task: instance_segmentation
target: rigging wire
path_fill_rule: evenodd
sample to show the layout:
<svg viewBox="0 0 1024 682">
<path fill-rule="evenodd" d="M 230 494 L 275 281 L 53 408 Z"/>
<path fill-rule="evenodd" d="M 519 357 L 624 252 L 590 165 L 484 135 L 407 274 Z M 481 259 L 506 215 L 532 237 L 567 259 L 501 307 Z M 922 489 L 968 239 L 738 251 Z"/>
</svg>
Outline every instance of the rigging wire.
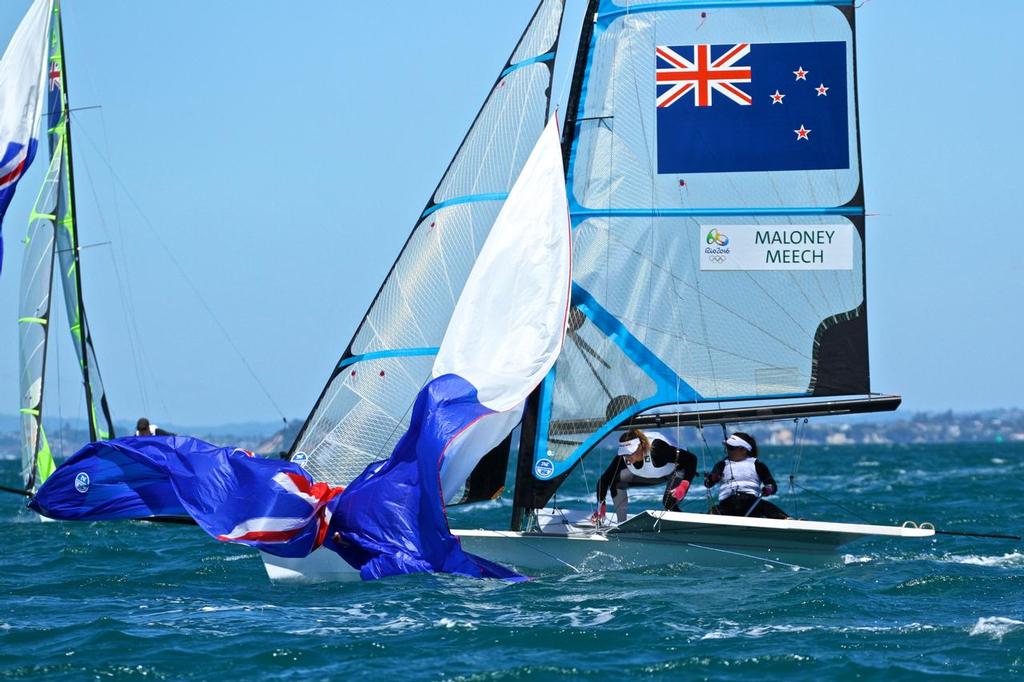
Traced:
<svg viewBox="0 0 1024 682">
<path fill-rule="evenodd" d="M 144 353 L 133 302 L 134 297 L 130 285 L 131 277 L 125 266 L 126 274 L 122 279 L 121 269 L 116 254 L 112 248 L 110 255 L 116 282 L 118 286 L 119 300 L 126 331 L 126 335 L 137 384 L 137 389 L 144 412 L 148 414 L 150 410 L 149 398 L 141 368 L 149 366 Z M 97 184 L 92 176 L 90 165 L 78 164 L 84 168 L 100 224 L 109 235 L 110 231 L 96 190 Z M 123 258 L 124 254 L 123 244 L 125 243 L 115 191 L 111 193 L 114 198 L 115 224 Z M 162 397 L 163 392 L 157 391 L 164 415 L 169 412 Z M 104 122 L 103 126 L 104 142 L 107 147 L 107 154 L 109 158 L 109 145 Z M 77 130 L 88 136 L 76 117 Z"/>
<path fill-rule="evenodd" d="M 877 522 L 868 519 L 862 515 L 831 499 L 823 495 L 804 487 L 797 483 L 791 481 L 792 485 L 799 489 L 841 509 L 867 524 L 871 525 L 877 523 Z"/>
<path fill-rule="evenodd" d="M 142 219 L 142 224 L 149 230 L 151 235 L 162 249 L 182 279 L 192 291 L 225 340 L 235 353 L 244 367 L 283 421 L 287 426 L 287 419 L 279 406 L 266 386 L 252 368 L 248 360 L 218 317 L 197 286 L 188 275 L 185 269 L 169 247 L 160 236 L 155 226 L 108 160 L 98 148 L 89 135 L 84 136 L 110 171 L 111 175 L 120 187 Z"/>
</svg>

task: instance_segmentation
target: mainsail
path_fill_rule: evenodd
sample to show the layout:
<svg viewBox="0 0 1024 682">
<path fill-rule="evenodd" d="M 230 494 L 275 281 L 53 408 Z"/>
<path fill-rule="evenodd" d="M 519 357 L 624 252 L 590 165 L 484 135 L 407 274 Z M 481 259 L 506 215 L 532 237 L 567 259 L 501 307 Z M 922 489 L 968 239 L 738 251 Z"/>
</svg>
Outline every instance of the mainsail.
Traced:
<svg viewBox="0 0 1024 682">
<path fill-rule="evenodd" d="M 114 437 L 114 431 L 85 315 L 81 292 L 81 272 L 75 208 L 66 74 L 64 64 L 59 1 L 53 4 L 49 35 L 49 54 L 45 82 L 48 100 L 47 115 L 50 162 L 46 178 L 30 219 L 23 264 L 19 316 L 20 369 L 23 474 L 27 490 L 34 490 L 52 473 L 54 465 L 43 427 L 43 398 L 52 288 L 55 267 L 61 282 L 72 339 L 83 377 L 90 435 L 92 441 Z"/>
<path fill-rule="evenodd" d="M 568 337 L 562 355 L 536 395 L 524 427 L 516 492 L 517 509 L 540 508 L 572 467 L 616 427 L 641 413 L 662 406 L 849 395 L 869 393 L 864 260 L 864 216 L 855 79 L 853 2 L 793 2 L 789 0 L 645 0 L 638 2 L 592 0 L 588 6 L 566 124 L 567 182 L 574 235 L 574 290 Z"/>
<path fill-rule="evenodd" d="M 315 479 L 338 485 L 350 483 L 369 463 L 386 458 L 408 427 L 411 408 L 418 392 L 430 378 L 436 354 L 454 308 L 476 258 L 505 199 L 547 120 L 554 56 L 563 9 L 563 0 L 542 0 L 526 28 L 364 318 L 337 365 L 292 448 L 293 460 L 302 461 Z M 498 452 L 496 465 L 503 473 L 507 455 L 507 443 L 503 460 Z"/>
</svg>

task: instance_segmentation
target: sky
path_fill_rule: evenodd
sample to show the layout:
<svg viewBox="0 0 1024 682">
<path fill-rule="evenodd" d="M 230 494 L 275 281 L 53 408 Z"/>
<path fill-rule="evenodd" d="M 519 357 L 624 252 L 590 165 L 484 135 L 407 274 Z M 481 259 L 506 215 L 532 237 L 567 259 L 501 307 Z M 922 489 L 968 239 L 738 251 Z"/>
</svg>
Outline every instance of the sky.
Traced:
<svg viewBox="0 0 1024 682">
<path fill-rule="evenodd" d="M 115 420 L 128 422 L 145 413 L 156 423 L 204 425 L 305 418 L 536 5 L 533 0 L 359 3 L 64 0 L 66 59 L 72 107 L 86 107 L 72 118 L 85 301 Z M 1021 406 L 1024 264 L 1018 171 L 1024 152 L 1019 65 L 1024 62 L 1024 1 L 990 0 L 982 4 L 938 0 L 867 0 L 858 12 L 858 76 L 868 226 L 867 247 L 868 315 L 873 390 L 903 394 L 905 410 L 973 410 Z M 17 318 L 21 236 L 46 163 L 37 159 L 8 212 L 4 227 L 6 251 L 0 286 L 0 364 L 0 415 L 18 412 Z M 48 388 L 47 400 L 64 418 L 85 416 L 68 334 L 60 334 L 56 346 L 59 388 Z M 0 2 L 0 41 L 7 42 L 30 1 Z M 562 45 L 574 50 L 585 1 L 569 0 Z M 567 98 L 571 57 L 559 56 L 553 93 L 557 101 Z"/>
</svg>

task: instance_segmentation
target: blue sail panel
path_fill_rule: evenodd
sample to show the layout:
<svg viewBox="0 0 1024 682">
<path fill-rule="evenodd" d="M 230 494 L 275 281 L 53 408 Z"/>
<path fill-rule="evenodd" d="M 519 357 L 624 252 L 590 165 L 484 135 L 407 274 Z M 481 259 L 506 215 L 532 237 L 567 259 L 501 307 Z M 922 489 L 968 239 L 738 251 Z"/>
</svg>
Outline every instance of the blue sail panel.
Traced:
<svg viewBox="0 0 1024 682">
<path fill-rule="evenodd" d="M 556 479 L 626 419 L 658 406 L 715 402 L 855 394 L 869 391 L 865 296 L 864 219 L 855 78 L 853 6 L 849 3 L 812 0 L 653 0 L 646 2 L 599 0 L 578 77 L 579 109 L 568 113 L 571 132 L 567 181 L 574 232 L 574 278 L 577 289 L 566 347 L 539 394 L 533 473 L 538 481 Z"/>
</svg>

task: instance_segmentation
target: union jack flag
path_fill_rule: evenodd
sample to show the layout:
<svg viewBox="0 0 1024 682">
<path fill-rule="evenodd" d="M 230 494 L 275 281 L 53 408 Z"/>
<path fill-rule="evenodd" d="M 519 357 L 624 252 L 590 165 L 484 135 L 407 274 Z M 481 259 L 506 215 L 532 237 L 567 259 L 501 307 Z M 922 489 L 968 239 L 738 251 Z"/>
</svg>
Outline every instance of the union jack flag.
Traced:
<svg viewBox="0 0 1024 682">
<path fill-rule="evenodd" d="M 30 146 L 23 146 L 12 144 L 9 148 L 9 153 L 13 147 L 14 152 L 9 159 L 0 166 L 0 191 L 13 187 L 21 177 L 31 160 Z"/>
<path fill-rule="evenodd" d="M 657 95 L 657 108 L 667 108 L 693 90 L 696 107 L 712 107 L 712 92 L 716 91 L 740 105 L 747 106 L 752 104 L 752 97 L 735 85 L 739 83 L 751 83 L 752 69 L 748 66 L 737 66 L 737 62 L 750 54 L 750 43 L 741 43 L 733 46 L 717 59 L 712 59 L 712 46 L 708 44 L 693 45 L 693 61 L 685 58 L 670 46 L 657 46 L 656 51 L 658 66 L 656 70 L 656 82 L 658 86 L 671 86 Z"/>
<path fill-rule="evenodd" d="M 313 546 L 307 551 L 312 551 L 323 544 L 332 515 L 327 504 L 335 497 L 344 491 L 343 487 L 331 487 L 324 482 L 312 483 L 302 475 L 289 471 L 282 471 L 272 477 L 273 484 L 286 492 L 306 502 L 309 506 L 307 515 L 294 517 L 265 516 L 248 519 L 236 525 L 230 532 L 216 536 L 219 540 L 231 542 L 268 544 L 287 543 L 315 528 Z"/>
<path fill-rule="evenodd" d="M 55 60 L 50 62 L 50 68 L 48 73 L 49 81 L 49 88 L 50 90 L 62 88 L 62 82 L 60 64 Z"/>
</svg>

